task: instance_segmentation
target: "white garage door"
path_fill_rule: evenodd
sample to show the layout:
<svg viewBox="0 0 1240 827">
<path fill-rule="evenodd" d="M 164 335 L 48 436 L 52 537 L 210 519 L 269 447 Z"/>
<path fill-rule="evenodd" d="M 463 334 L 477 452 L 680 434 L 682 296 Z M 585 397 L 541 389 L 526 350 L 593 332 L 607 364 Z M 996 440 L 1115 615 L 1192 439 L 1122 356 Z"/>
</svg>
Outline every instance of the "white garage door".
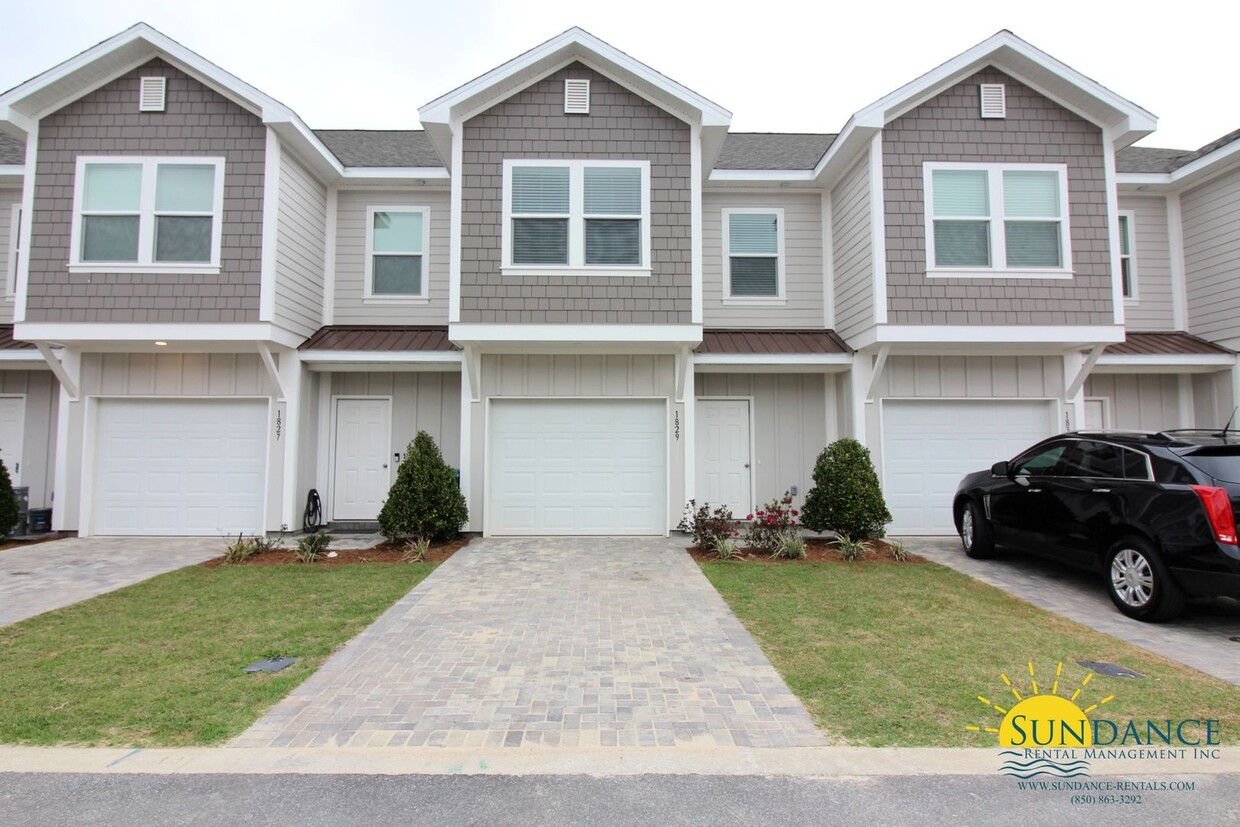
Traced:
<svg viewBox="0 0 1240 827">
<path fill-rule="evenodd" d="M 267 402 L 259 400 L 102 400 L 98 403 L 93 491 L 93 531 L 97 534 L 128 535 L 232 535 L 262 531 L 265 476 Z"/>
<path fill-rule="evenodd" d="M 882 402 L 884 487 L 888 505 L 894 519 L 888 534 L 951 534 L 955 532 L 951 510 L 952 498 L 963 475 L 988 467 L 997 461 L 1009 459 L 1033 443 L 1052 434 L 1055 420 L 1053 403 L 1045 401 L 913 401 L 889 400 Z"/>
<path fill-rule="evenodd" d="M 499 535 L 532 534 L 663 535 L 667 528 L 665 402 L 654 400 L 573 400 L 494 400 L 490 412 L 490 477 L 486 507 L 489 533 Z"/>
</svg>

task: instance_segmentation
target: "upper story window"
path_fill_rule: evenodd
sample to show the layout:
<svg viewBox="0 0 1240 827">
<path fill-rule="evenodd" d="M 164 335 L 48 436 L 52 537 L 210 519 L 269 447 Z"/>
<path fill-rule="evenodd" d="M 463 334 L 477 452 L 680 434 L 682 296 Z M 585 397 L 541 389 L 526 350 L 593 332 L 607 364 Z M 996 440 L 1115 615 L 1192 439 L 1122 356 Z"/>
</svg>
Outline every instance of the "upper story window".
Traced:
<svg viewBox="0 0 1240 827">
<path fill-rule="evenodd" d="M 1122 293 L 1123 297 L 1127 299 L 1137 299 L 1137 291 L 1135 261 L 1133 252 L 1135 248 L 1133 233 L 1133 211 L 1120 212 L 1118 217 L 1119 227 L 1120 266 Z"/>
<path fill-rule="evenodd" d="M 16 291 L 17 274 L 21 264 L 22 251 L 21 234 L 22 209 L 21 205 L 13 205 L 11 209 L 9 232 L 9 244 L 6 273 L 6 291 L 8 295 L 13 295 Z"/>
<path fill-rule="evenodd" d="M 364 295 L 366 300 L 426 300 L 427 254 L 429 243 L 429 209 L 425 207 L 402 207 L 368 207 L 367 251 Z"/>
<path fill-rule="evenodd" d="M 927 275 L 943 277 L 979 277 L 1070 278 L 1072 274 L 1069 239 L 1066 165 L 1053 164 L 1021 165 L 1003 164 L 926 163 L 925 168 Z"/>
<path fill-rule="evenodd" d="M 503 241 L 503 272 L 508 275 L 545 274 L 637 276 L 650 274 L 650 196 L 649 163 L 644 161 L 556 161 L 510 160 L 504 162 L 503 200 L 504 218 Z"/>
<path fill-rule="evenodd" d="M 223 192 L 224 162 L 222 158 L 99 158 L 78 157 L 75 187 L 75 206 L 69 270 L 83 272 L 127 272 L 139 269 L 173 272 L 209 273 L 219 271 Z"/>
<path fill-rule="evenodd" d="M 722 233 L 726 279 L 725 298 L 744 301 L 784 299 L 784 218 L 782 208 L 766 209 L 723 209 Z"/>
</svg>

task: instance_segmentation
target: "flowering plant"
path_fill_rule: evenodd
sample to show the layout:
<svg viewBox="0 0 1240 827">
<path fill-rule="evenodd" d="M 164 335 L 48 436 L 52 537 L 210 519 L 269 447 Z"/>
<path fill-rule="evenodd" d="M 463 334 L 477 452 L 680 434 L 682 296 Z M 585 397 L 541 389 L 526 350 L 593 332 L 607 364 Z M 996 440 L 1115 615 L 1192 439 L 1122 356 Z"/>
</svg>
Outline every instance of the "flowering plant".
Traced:
<svg viewBox="0 0 1240 827">
<path fill-rule="evenodd" d="M 712 510 L 709 503 L 704 503 L 699 507 L 694 500 L 690 500 L 685 509 L 684 515 L 678 529 L 692 534 L 695 546 L 703 550 L 711 550 L 718 539 L 729 540 L 739 535 L 731 511 L 725 506 L 718 506 Z"/>
<path fill-rule="evenodd" d="M 799 512 L 791 507 L 793 500 L 791 494 L 787 492 L 781 499 L 773 500 L 746 518 L 750 523 L 744 538 L 752 548 L 772 552 L 779 547 L 781 535 L 796 530 Z"/>
</svg>

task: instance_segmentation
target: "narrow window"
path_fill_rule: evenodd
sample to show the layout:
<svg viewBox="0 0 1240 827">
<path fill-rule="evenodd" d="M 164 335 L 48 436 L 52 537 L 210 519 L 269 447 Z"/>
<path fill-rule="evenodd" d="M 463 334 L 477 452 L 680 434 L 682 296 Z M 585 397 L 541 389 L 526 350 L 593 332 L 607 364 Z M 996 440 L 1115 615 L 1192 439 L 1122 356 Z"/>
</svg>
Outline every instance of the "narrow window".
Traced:
<svg viewBox="0 0 1240 827">
<path fill-rule="evenodd" d="M 1132 252 L 1133 247 L 1131 214 L 1122 213 L 1118 216 L 1119 226 L 1120 268 L 1123 298 L 1136 298 L 1135 272 Z"/>
<path fill-rule="evenodd" d="M 780 272 L 781 256 L 781 213 L 777 211 L 743 212 L 726 212 L 727 262 L 731 298 L 772 298 L 781 296 Z"/>
<path fill-rule="evenodd" d="M 375 297 L 408 296 L 420 297 L 425 295 L 425 255 L 427 214 L 423 209 L 408 210 L 390 209 L 372 209 L 370 248 L 370 294 Z"/>
</svg>

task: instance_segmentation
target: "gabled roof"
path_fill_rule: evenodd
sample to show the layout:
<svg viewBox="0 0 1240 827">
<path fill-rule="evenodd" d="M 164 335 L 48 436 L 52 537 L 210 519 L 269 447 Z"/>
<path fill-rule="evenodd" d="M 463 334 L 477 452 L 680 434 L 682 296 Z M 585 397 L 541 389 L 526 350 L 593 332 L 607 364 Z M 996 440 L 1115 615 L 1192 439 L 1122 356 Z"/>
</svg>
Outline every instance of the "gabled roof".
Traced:
<svg viewBox="0 0 1240 827">
<path fill-rule="evenodd" d="M 835 138 L 835 134 L 783 133 L 728 133 L 714 167 L 716 169 L 766 170 L 813 170 Z"/>
<path fill-rule="evenodd" d="M 0 95 L 0 127 L 16 133 L 27 133 L 39 119 L 118 76 L 156 57 L 166 60 L 182 69 L 202 83 L 256 115 L 299 152 L 302 158 L 326 178 L 341 174 L 340 163 L 291 109 L 146 24 L 139 23 Z"/>
<path fill-rule="evenodd" d="M 640 96 L 687 122 L 702 126 L 703 174 L 714 164 L 731 119 L 732 113 L 578 27 L 574 27 L 421 107 L 419 117 L 440 156 L 450 160 L 453 137 L 453 125 L 485 110 L 569 64 L 580 62 L 621 84 Z"/>
<path fill-rule="evenodd" d="M 393 168 L 408 167 L 442 167 L 446 166 L 437 154 L 425 132 L 421 130 L 315 130 L 315 133 L 345 167 Z"/>
</svg>

